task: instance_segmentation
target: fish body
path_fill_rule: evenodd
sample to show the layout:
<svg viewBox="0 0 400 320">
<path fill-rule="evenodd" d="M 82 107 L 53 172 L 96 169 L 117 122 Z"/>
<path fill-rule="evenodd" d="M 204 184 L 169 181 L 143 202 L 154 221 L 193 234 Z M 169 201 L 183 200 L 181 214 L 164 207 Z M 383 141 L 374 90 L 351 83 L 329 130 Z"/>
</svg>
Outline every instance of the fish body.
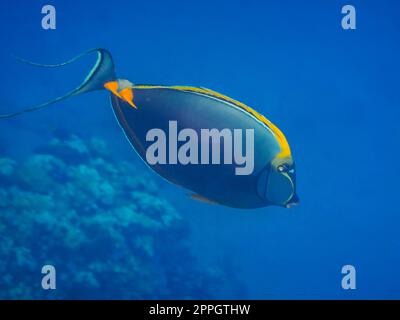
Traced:
<svg viewBox="0 0 400 320">
<path fill-rule="evenodd" d="M 179 87 L 155 86 L 133 86 L 134 102 L 138 109 L 134 109 L 125 101 L 115 95 L 111 95 L 111 103 L 116 116 L 129 141 L 142 159 L 146 162 L 146 151 L 151 144 L 146 138 L 146 134 L 153 128 L 159 128 L 166 132 L 170 133 L 169 126 L 170 121 L 176 121 L 179 130 L 186 128 L 190 128 L 197 132 L 197 137 L 201 137 L 201 130 L 205 128 L 216 129 L 220 131 L 227 128 L 254 129 L 254 149 L 257 150 L 252 174 L 246 175 L 235 175 L 236 164 L 194 164 L 182 165 L 169 163 L 148 165 L 155 171 L 167 180 L 190 190 L 212 201 L 232 207 L 247 208 L 253 208 L 265 206 L 267 201 L 257 195 L 257 179 L 259 174 L 280 150 L 272 131 L 259 121 L 233 104 L 213 96 L 205 91 L 195 91 L 190 87 L 183 89 Z M 204 143 L 210 143 L 210 150 L 212 150 L 211 139 Z M 221 147 L 223 150 L 223 141 Z"/>
<path fill-rule="evenodd" d="M 281 144 L 277 138 L 274 127 L 270 127 L 268 122 L 262 120 L 262 116 L 253 110 L 234 100 L 212 90 L 186 86 L 167 86 L 133 85 L 131 89 L 133 93 L 133 102 L 136 108 L 132 108 L 131 104 L 114 94 L 111 95 L 111 103 L 117 119 L 126 136 L 141 158 L 156 172 L 168 181 L 179 185 L 212 202 L 238 208 L 256 208 L 266 206 L 270 203 L 265 196 L 260 194 L 261 190 L 266 188 L 267 179 L 259 178 L 264 172 L 270 170 L 270 164 L 282 150 Z M 235 175 L 236 164 L 193 164 L 183 165 L 167 163 L 163 164 L 149 164 L 146 160 L 146 151 L 152 142 L 146 141 L 146 134 L 153 128 L 158 128 L 170 133 L 169 124 L 172 120 L 179 125 L 178 130 L 189 128 L 197 132 L 197 137 L 201 137 L 201 130 L 205 128 L 216 129 L 220 132 L 227 128 L 244 130 L 249 129 L 254 130 L 254 167 L 251 174 L 245 175 Z M 209 149 L 212 149 L 211 140 L 201 142 L 210 144 Z M 220 150 L 224 149 L 222 140 Z M 287 162 L 292 162 L 288 157 Z"/>
</svg>

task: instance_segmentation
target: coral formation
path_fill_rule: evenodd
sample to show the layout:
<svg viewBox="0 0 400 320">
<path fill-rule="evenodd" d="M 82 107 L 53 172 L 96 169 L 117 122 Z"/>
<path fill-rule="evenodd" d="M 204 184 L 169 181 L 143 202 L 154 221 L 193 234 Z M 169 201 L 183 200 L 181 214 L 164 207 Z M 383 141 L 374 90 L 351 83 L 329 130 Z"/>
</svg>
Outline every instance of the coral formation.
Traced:
<svg viewBox="0 0 400 320">
<path fill-rule="evenodd" d="M 157 186 L 152 178 L 137 171 L 126 162 L 112 158 L 104 141 L 97 139 L 84 140 L 74 136 L 53 139 L 49 144 L 38 149 L 23 162 L 0 156 L 0 299 L 64 299 L 132 299 L 155 298 L 212 298 L 216 288 L 225 277 L 218 268 L 201 266 L 194 258 L 186 244 L 188 237 L 188 225 L 171 204 L 160 196 Z M 41 286 L 41 267 L 46 264 L 54 265 L 57 271 L 57 290 L 43 290 Z"/>
</svg>

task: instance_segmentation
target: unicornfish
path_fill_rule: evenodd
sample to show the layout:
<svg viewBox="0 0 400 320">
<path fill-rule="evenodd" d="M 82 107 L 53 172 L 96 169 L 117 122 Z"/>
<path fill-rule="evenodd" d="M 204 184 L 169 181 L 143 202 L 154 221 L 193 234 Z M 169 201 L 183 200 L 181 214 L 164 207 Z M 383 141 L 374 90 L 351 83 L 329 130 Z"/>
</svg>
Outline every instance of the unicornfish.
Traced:
<svg viewBox="0 0 400 320">
<path fill-rule="evenodd" d="M 72 59 L 59 64 L 40 64 L 21 59 L 21 61 L 36 66 L 53 68 L 67 65 L 88 54 L 96 54 L 96 62 L 82 83 L 77 87 L 64 95 L 42 104 L 9 114 L 0 115 L 4 119 L 41 109 L 68 98 L 96 90 L 109 90 L 111 105 L 116 118 L 126 137 L 141 159 L 160 176 L 172 183 L 189 190 L 192 198 L 204 202 L 245 209 L 258 208 L 272 205 L 290 207 L 299 202 L 296 190 L 296 170 L 290 147 L 286 138 L 280 129 L 264 116 L 248 106 L 227 96 L 207 88 L 188 86 L 146 85 L 133 83 L 125 79 L 119 79 L 116 74 L 113 59 L 109 51 L 104 49 L 93 49 L 83 53 Z"/>
</svg>

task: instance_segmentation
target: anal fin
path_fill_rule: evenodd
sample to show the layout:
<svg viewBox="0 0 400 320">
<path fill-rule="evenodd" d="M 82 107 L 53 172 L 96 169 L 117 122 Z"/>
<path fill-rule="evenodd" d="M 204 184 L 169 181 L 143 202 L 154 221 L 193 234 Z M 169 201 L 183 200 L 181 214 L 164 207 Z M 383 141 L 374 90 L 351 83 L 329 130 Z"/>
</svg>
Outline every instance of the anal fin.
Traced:
<svg viewBox="0 0 400 320">
<path fill-rule="evenodd" d="M 207 198 L 197 194 L 191 194 L 190 197 L 195 200 L 206 203 L 211 204 L 219 204 L 213 200 Z"/>
</svg>

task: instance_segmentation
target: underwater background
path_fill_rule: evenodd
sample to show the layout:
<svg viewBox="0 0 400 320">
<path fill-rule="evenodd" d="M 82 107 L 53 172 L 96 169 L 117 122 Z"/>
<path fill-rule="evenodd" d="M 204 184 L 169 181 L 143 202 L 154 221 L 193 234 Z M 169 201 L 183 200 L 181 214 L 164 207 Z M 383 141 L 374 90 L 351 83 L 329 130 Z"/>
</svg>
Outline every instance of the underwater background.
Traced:
<svg viewBox="0 0 400 320">
<path fill-rule="evenodd" d="M 0 299 L 155 299 L 222 298 L 263 299 L 400 299 L 399 175 L 397 165 L 399 157 L 400 73 L 400 3 L 396 1 L 209 1 L 50 1 L 57 9 L 57 30 L 42 30 L 41 25 L 43 1 L 3 0 L 0 4 L 1 75 L 0 113 L 7 113 L 40 103 L 65 93 L 81 82 L 95 59 L 91 56 L 61 69 L 47 70 L 20 64 L 11 55 L 16 55 L 41 63 L 58 63 L 90 48 L 104 47 L 112 52 L 118 76 L 137 83 L 205 86 L 248 104 L 276 124 L 288 138 L 296 164 L 298 192 L 302 205 L 289 209 L 270 207 L 254 210 L 241 210 L 206 204 L 189 199 L 187 191 L 169 184 L 147 168 L 127 142 L 112 113 L 107 92 L 96 92 L 70 99 L 44 110 L 0 122 Z M 57 290 L 41 289 L 41 266 L 53 264 L 57 271 Z M 343 30 L 341 9 L 344 4 L 353 4 L 357 11 L 357 30 Z M 342 290 L 342 266 L 349 264 L 357 269 L 357 290 Z"/>
</svg>

